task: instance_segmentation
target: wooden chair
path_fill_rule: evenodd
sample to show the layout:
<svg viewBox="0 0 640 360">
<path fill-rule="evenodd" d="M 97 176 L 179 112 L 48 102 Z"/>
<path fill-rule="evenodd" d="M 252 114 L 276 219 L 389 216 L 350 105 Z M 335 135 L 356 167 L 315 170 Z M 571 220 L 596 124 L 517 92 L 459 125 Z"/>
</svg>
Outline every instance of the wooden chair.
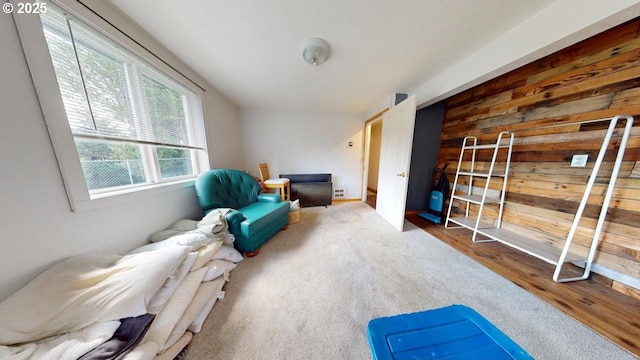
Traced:
<svg viewBox="0 0 640 360">
<path fill-rule="evenodd" d="M 272 189 L 279 189 L 282 201 L 290 200 L 290 179 L 286 178 L 277 178 L 271 179 L 267 163 L 259 163 L 258 166 L 262 183 L 267 190 Z"/>
</svg>

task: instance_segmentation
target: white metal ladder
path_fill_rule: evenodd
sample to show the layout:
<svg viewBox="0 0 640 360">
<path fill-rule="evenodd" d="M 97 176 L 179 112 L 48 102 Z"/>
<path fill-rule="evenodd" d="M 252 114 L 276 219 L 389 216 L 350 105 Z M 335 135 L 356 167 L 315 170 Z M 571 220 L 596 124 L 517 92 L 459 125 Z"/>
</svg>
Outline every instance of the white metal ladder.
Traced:
<svg viewBox="0 0 640 360">
<path fill-rule="evenodd" d="M 557 282 L 567 282 L 587 279 L 590 273 L 602 229 L 622 162 L 633 123 L 633 116 L 619 115 L 612 118 L 595 162 L 594 166 L 575 216 L 564 246 L 554 272 L 553 280 Z M 615 129 L 618 121 L 622 118 L 626 119 L 625 127 L 621 139 L 611 176 L 603 202 L 589 251 L 587 259 L 574 262 L 585 262 L 584 270 L 582 275 L 577 277 L 563 278 L 559 278 L 560 273 L 569 253 L 570 247 L 587 203 L 601 165 Z"/>
<path fill-rule="evenodd" d="M 494 228 L 500 228 L 505 196 L 514 137 L 512 132 L 504 131 L 499 134 L 496 142 L 492 144 L 478 145 L 476 136 L 468 136 L 464 138 L 454 182 L 453 189 L 445 223 L 445 228 L 450 228 L 449 221 L 473 230 L 472 242 L 492 241 L 496 240 L 476 240 L 477 234 L 481 224 L 481 219 L 484 206 L 486 203 L 498 204 L 498 214 Z M 476 171 L 476 151 L 482 149 L 493 149 L 493 153 L 492 158 L 488 172 L 480 172 Z M 487 197 L 490 182 L 492 177 L 502 177 L 502 188 L 499 198 Z M 452 204 L 454 199 L 460 200 L 465 202 L 465 219 L 451 218 Z M 495 173 L 495 166 L 500 149 L 506 149 L 507 152 L 504 172 L 500 173 Z M 455 192 L 457 188 L 460 175 L 469 176 L 467 195 L 456 195 Z M 485 184 L 481 195 L 473 195 L 473 180 L 474 176 L 485 178 Z M 465 152 L 471 150 L 471 163 L 469 172 L 461 171 L 461 168 L 465 153 Z M 471 222 L 469 220 L 469 209 L 471 203 L 479 205 L 477 218 Z"/>
<path fill-rule="evenodd" d="M 562 249 L 547 245 L 533 239 L 528 238 L 522 234 L 500 229 L 503 205 L 510 160 L 509 154 L 505 170 L 503 189 L 500 199 L 491 200 L 487 201 L 488 180 L 482 196 L 472 195 L 472 181 L 466 195 L 454 195 L 457 185 L 459 175 L 479 176 L 479 172 L 475 172 L 475 153 L 472 153 L 471 172 L 460 171 L 464 150 L 496 147 L 500 145 L 502 140 L 501 135 L 496 145 L 477 145 L 475 137 L 465 137 L 464 141 L 446 221 L 444 226 L 449 228 L 448 223 L 452 222 L 473 231 L 473 242 L 478 233 L 492 240 L 498 241 L 548 262 L 555 266 L 553 277 L 554 282 L 564 282 L 584 280 L 589 277 L 603 226 L 624 155 L 633 124 L 633 117 L 620 115 L 611 118 L 588 121 L 593 122 L 609 120 L 610 124 L 606 132 L 583 195 L 575 215 L 570 229 Z M 626 120 L 615 161 L 589 249 L 586 258 L 570 250 L 573 240 L 594 185 L 605 155 L 620 119 Z M 494 226 L 480 221 L 484 203 L 500 203 L 498 218 Z M 565 263 L 571 263 L 577 265 L 585 264 L 582 275 L 574 277 L 560 278 L 560 274 Z M 467 202 L 466 217 L 450 217 L 453 199 Z M 469 203 L 474 203 L 480 206 L 477 219 L 473 220 L 469 218 Z M 494 174 L 495 152 L 492 164 L 487 175 L 499 176 L 502 174 Z M 473 141 L 472 145 L 468 145 L 468 141 Z"/>
</svg>

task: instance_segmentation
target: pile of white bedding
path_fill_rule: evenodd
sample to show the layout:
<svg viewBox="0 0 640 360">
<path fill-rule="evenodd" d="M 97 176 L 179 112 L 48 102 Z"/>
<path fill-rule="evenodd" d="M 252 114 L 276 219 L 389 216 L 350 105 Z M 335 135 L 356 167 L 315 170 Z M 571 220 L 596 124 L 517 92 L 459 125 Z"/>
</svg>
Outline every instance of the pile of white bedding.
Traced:
<svg viewBox="0 0 640 360">
<path fill-rule="evenodd" d="M 190 341 L 193 335 L 201 330 L 203 323 L 217 301 L 224 297 L 223 285 L 229 280 L 229 273 L 243 257 L 233 247 L 233 236 L 227 232 L 223 218 L 215 214 L 201 221 L 181 220 L 168 229 L 151 235 L 149 239 L 157 241 L 138 248 L 125 255 L 80 255 L 69 258 L 46 270 L 21 289 L 0 303 L 0 358 L 13 360 L 32 359 L 172 359 L 179 355 Z"/>
</svg>

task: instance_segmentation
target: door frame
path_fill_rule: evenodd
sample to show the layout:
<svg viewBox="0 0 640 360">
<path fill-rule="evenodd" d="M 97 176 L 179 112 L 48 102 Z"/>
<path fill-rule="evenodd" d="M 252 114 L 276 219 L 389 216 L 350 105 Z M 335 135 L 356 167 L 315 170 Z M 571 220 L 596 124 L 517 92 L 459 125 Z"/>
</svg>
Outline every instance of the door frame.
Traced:
<svg viewBox="0 0 640 360">
<path fill-rule="evenodd" d="M 383 114 L 387 112 L 390 108 L 386 108 L 366 120 L 364 128 L 364 133 L 363 160 L 362 191 L 361 198 L 362 202 L 367 200 L 368 175 L 370 164 L 370 153 L 371 131 L 371 126 L 375 123 L 383 120 Z"/>
</svg>

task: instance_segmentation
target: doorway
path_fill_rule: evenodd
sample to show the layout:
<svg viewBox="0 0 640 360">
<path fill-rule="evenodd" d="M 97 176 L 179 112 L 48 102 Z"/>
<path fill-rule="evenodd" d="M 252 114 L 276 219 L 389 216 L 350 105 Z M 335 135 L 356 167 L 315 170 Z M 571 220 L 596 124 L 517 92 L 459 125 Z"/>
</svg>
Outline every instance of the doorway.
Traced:
<svg viewBox="0 0 640 360">
<path fill-rule="evenodd" d="M 382 134 L 383 111 L 367 121 L 365 125 L 365 144 L 364 148 L 365 152 L 364 157 L 363 187 L 362 201 L 375 209 L 376 205 L 378 184 L 378 178 L 380 155 L 380 149 Z"/>
</svg>

